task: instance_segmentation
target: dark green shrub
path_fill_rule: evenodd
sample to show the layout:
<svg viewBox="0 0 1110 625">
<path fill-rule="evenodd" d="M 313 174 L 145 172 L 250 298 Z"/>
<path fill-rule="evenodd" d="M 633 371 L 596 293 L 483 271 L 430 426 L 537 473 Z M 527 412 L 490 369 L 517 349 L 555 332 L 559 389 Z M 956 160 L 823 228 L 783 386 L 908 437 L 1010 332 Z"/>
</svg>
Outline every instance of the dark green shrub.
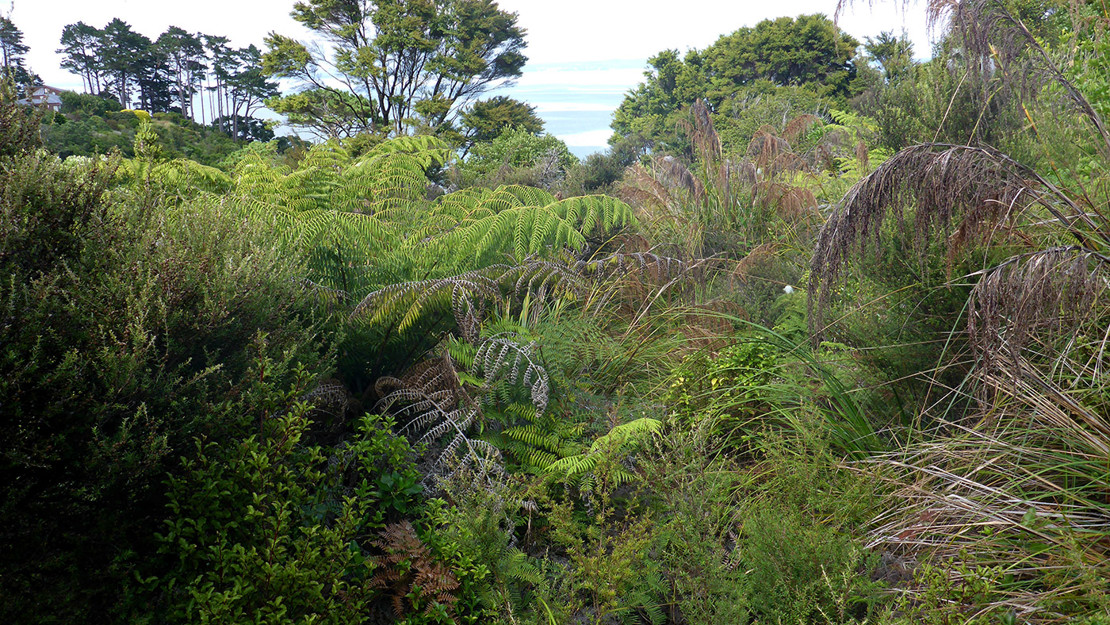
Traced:
<svg viewBox="0 0 1110 625">
<path fill-rule="evenodd" d="M 753 615 L 761 622 L 776 623 L 841 623 L 866 615 L 871 591 L 869 579 L 861 574 L 869 569 L 867 554 L 850 535 L 843 533 L 836 528 L 804 517 L 805 513 L 796 509 L 771 505 L 757 505 L 745 518 L 740 542 L 737 546 L 750 590 L 749 599 Z"/>
<path fill-rule="evenodd" d="M 150 580 L 149 618 L 157 622 L 182 623 L 211 622 L 236 623 L 248 620 L 272 624 L 313 622 L 346 625 L 367 622 L 374 613 L 373 604 L 379 594 L 372 583 L 378 566 L 371 554 L 373 531 L 414 505 L 419 481 L 405 441 L 392 436 L 389 422 L 375 417 L 364 417 L 356 435 L 332 450 L 304 442 L 310 423 L 309 405 L 298 401 L 310 380 L 302 377 L 300 385 L 275 397 L 255 434 L 242 441 L 197 440 L 195 458 L 184 462 L 179 477 L 170 477 L 168 501 L 171 516 L 159 540 L 169 571 Z"/>
<path fill-rule="evenodd" d="M 568 169 L 578 161 L 563 142 L 552 135 L 537 136 L 523 129 L 509 129 L 491 141 L 475 144 L 466 159 L 458 165 L 453 175 L 460 187 L 481 186 L 494 187 L 504 184 L 518 184 L 542 187 L 549 187 L 564 177 Z"/>
<path fill-rule="evenodd" d="M 707 423 L 692 429 L 676 429 L 668 433 L 649 461 L 643 463 L 646 483 L 652 485 L 660 517 L 656 543 L 653 547 L 654 558 L 659 562 L 669 586 L 668 602 L 678 622 L 745 624 L 750 618 L 750 582 L 734 549 L 735 532 L 742 509 L 735 493 L 747 483 L 747 476 L 737 463 L 718 453 L 718 446 Z"/>
<path fill-rule="evenodd" d="M 222 441 L 241 437 L 245 414 L 256 420 L 266 416 L 257 396 L 265 397 L 271 384 L 284 389 L 296 363 L 320 373 L 328 367 L 311 304 L 298 284 L 299 268 L 235 216 L 205 207 L 170 211 L 157 207 L 109 204 L 102 192 L 111 165 L 93 162 L 64 165 L 52 157 L 33 153 L 5 163 L 7 174 L 0 182 L 0 372 L 0 482 L 5 485 L 0 502 L 1 617 L 22 622 L 98 622 L 110 619 L 135 563 L 149 555 L 164 507 L 162 482 L 181 457 L 191 455 L 196 435 Z M 261 372 L 253 363 L 269 363 Z"/>
<path fill-rule="evenodd" d="M 29 152 L 37 148 L 41 143 L 39 128 L 41 122 L 42 112 L 37 108 L 20 105 L 15 102 L 18 97 L 15 87 L 11 82 L 0 80 L 0 158 L 8 157 Z"/>
<path fill-rule="evenodd" d="M 109 113 L 117 112 L 123 109 L 120 103 L 114 99 L 102 98 L 94 95 L 65 91 L 60 94 L 62 102 L 61 112 L 65 114 L 74 114 L 84 117 L 98 116 L 102 117 Z"/>
</svg>

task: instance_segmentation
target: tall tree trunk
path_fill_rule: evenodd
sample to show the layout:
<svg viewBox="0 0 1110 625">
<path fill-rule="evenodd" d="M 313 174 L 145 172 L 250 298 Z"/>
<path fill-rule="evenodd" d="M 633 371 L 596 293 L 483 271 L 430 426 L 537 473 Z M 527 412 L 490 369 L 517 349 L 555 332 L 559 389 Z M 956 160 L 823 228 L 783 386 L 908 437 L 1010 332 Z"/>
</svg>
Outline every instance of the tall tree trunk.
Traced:
<svg viewBox="0 0 1110 625">
<path fill-rule="evenodd" d="M 225 100 L 223 81 L 222 77 L 217 76 L 217 83 L 216 96 L 219 109 L 220 130 L 226 134 L 228 133 L 227 127 Z"/>
<path fill-rule="evenodd" d="M 239 138 L 239 126 L 238 121 L 239 121 L 237 112 L 238 108 L 237 103 L 233 97 L 232 105 L 231 109 L 232 121 L 232 136 L 235 140 Z"/>
</svg>

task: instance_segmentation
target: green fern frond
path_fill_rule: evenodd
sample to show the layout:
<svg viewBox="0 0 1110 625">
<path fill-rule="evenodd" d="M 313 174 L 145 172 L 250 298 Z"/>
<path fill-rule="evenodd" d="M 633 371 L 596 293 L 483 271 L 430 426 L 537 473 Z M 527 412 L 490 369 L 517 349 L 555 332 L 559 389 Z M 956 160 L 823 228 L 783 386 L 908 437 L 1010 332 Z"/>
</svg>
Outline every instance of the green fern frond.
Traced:
<svg viewBox="0 0 1110 625">
<path fill-rule="evenodd" d="M 314 145 L 307 152 L 299 165 L 299 169 L 310 169 L 314 168 L 339 173 L 351 162 L 350 153 L 337 141 L 332 140 Z"/>
<path fill-rule="evenodd" d="M 434 166 L 445 166 L 454 153 L 449 144 L 441 138 L 429 135 L 396 137 L 378 144 L 367 153 L 364 158 L 374 160 L 387 155 L 400 154 L 408 155 L 420 162 L 425 171 Z"/>
<path fill-rule="evenodd" d="M 549 208 L 565 220 L 575 225 L 577 230 L 587 236 L 597 232 L 608 233 L 618 228 L 635 224 L 635 217 L 630 206 L 618 199 L 603 195 L 567 198 L 549 205 Z"/>
<path fill-rule="evenodd" d="M 620 448 L 660 431 L 663 423 L 657 419 L 644 417 L 613 427 L 610 432 L 594 441 L 590 449 L 591 454 L 604 450 Z"/>
<path fill-rule="evenodd" d="M 633 445 L 654 434 L 659 432 L 662 427 L 661 421 L 645 417 L 613 427 L 609 432 L 594 441 L 587 452 L 559 459 L 548 467 L 548 472 L 560 474 L 572 481 L 578 481 L 594 470 L 600 457 L 604 454 L 610 456 L 627 452 Z M 612 477 L 618 484 L 627 483 L 635 480 L 637 476 L 618 466 L 613 469 Z"/>
<path fill-rule="evenodd" d="M 579 250 L 585 246 L 585 238 L 575 230 L 572 224 L 545 207 L 515 207 L 498 212 L 459 227 L 444 237 L 443 244 L 446 249 L 455 250 L 461 261 L 468 256 L 476 263 L 499 255 L 512 254 L 521 259 L 540 252 L 547 246 L 564 247 Z"/>
<path fill-rule="evenodd" d="M 151 174 L 165 186 L 177 189 L 195 190 L 219 194 L 226 192 L 231 186 L 232 182 L 228 175 L 216 168 L 203 165 L 188 159 L 175 159 L 156 166 Z"/>
<path fill-rule="evenodd" d="M 575 481 L 579 478 L 592 471 L 595 467 L 598 460 L 596 456 L 589 454 L 579 454 L 559 459 L 551 464 L 546 468 L 547 472 L 562 475 L 571 480 Z"/>
<path fill-rule="evenodd" d="M 497 283 L 478 270 L 451 277 L 388 285 L 369 294 L 358 304 L 349 317 L 353 320 L 363 320 L 369 323 L 380 323 L 387 319 L 397 320 L 398 330 L 402 332 L 411 327 L 425 310 L 433 307 L 444 309 L 449 306 L 457 313 L 465 314 L 468 304 L 472 310 L 474 303 L 483 300 L 499 300 L 501 296 Z"/>
</svg>

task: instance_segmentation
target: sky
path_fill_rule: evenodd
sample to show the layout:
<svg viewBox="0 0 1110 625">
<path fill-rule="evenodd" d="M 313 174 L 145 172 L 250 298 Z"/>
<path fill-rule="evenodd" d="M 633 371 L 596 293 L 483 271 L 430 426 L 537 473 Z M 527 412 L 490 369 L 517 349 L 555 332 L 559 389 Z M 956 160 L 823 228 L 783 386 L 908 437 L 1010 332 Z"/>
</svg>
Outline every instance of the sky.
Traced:
<svg viewBox="0 0 1110 625">
<path fill-rule="evenodd" d="M 837 0 L 666 0 L 498 0 L 501 8 L 518 13 L 518 23 L 527 30 L 527 64 L 523 76 L 510 88 L 499 91 L 535 105 L 549 132 L 562 138 L 578 156 L 604 149 L 610 115 L 626 92 L 642 80 L 647 58 L 664 49 L 705 48 L 720 36 L 768 18 L 813 13 L 833 14 Z M 266 34 L 273 31 L 307 40 L 310 34 L 289 16 L 293 0 L 192 0 L 188 2 L 154 2 L 147 0 L 0 0 L 0 9 L 24 32 L 24 43 L 31 47 L 27 64 L 49 85 L 80 90 L 80 78 L 59 68 L 61 57 L 55 53 L 64 25 L 81 21 L 100 28 L 117 16 L 153 40 L 171 24 L 189 31 L 229 37 L 233 46 L 261 45 Z M 898 1 L 874 2 L 859 0 L 839 18 L 839 26 L 860 40 L 883 31 L 905 31 L 914 42 L 917 56 L 928 56 L 931 44 L 921 3 L 911 1 L 904 11 Z"/>
</svg>

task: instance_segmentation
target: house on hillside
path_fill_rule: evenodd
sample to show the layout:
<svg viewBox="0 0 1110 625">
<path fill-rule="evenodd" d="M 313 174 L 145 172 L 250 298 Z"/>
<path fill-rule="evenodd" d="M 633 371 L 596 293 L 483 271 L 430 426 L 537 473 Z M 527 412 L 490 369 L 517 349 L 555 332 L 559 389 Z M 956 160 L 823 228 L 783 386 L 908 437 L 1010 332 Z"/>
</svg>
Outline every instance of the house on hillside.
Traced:
<svg viewBox="0 0 1110 625">
<path fill-rule="evenodd" d="M 59 111 L 62 105 L 62 101 L 59 95 L 65 90 L 43 85 L 41 85 L 33 88 L 27 97 L 17 100 L 17 103 L 26 105 L 43 106 L 55 112 Z"/>
</svg>

